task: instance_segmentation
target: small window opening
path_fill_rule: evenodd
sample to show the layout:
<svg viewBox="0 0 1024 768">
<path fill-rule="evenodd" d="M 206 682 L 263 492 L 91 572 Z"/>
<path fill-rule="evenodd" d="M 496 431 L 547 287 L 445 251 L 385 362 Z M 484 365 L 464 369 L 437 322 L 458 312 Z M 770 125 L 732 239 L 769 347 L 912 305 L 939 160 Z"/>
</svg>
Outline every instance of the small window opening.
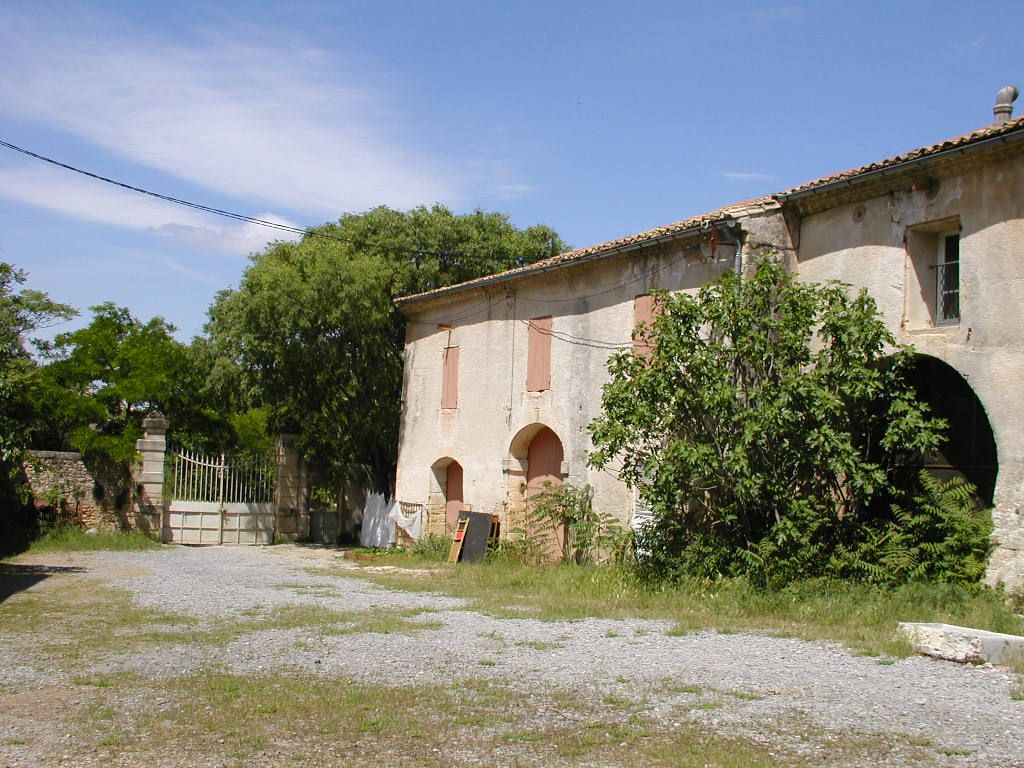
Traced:
<svg viewBox="0 0 1024 768">
<path fill-rule="evenodd" d="M 959 233 L 943 233 L 938 237 L 939 243 L 938 258 L 935 266 L 936 286 L 936 325 L 953 324 L 960 321 L 960 278 Z"/>
</svg>

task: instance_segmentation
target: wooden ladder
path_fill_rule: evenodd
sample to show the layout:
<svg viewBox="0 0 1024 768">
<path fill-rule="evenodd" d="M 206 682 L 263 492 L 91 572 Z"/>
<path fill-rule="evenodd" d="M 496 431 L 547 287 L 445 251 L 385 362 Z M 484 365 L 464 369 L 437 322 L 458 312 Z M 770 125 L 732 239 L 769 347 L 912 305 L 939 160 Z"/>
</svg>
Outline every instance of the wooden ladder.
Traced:
<svg viewBox="0 0 1024 768">
<path fill-rule="evenodd" d="M 470 521 L 468 517 L 459 519 L 457 524 L 448 558 L 448 563 L 457 563 L 460 557 L 467 529 Z"/>
</svg>

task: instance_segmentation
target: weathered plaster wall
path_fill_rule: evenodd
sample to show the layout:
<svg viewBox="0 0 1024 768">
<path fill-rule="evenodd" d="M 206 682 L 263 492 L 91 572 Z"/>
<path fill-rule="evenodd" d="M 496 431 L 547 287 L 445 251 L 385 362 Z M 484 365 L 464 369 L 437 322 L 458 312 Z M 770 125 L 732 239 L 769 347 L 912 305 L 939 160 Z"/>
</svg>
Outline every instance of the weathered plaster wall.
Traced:
<svg viewBox="0 0 1024 768">
<path fill-rule="evenodd" d="M 695 292 L 702 284 L 732 267 L 734 247 L 719 237 L 712 260 L 707 235 L 686 241 L 647 249 L 457 295 L 452 299 L 431 301 L 408 319 L 402 420 L 397 477 L 397 493 L 399 500 L 426 504 L 432 532 L 443 531 L 444 479 L 447 461 L 457 460 L 464 469 L 464 501 L 477 511 L 501 515 L 504 531 L 508 531 L 508 513 L 517 511 L 527 470 L 525 451 L 536 425 L 549 426 L 562 441 L 564 452 L 564 480 L 593 486 L 595 507 L 627 523 L 632 513 L 632 493 L 612 474 L 587 468 L 587 456 L 593 448 L 586 426 L 600 413 L 601 386 L 608 380 L 607 362 L 613 351 L 609 344 L 631 344 L 634 297 L 658 289 Z M 528 319 L 553 315 L 551 388 L 543 392 L 526 392 Z M 788 232 L 778 213 L 756 213 L 743 222 L 756 253 L 776 237 L 775 251 L 789 248 Z M 442 357 L 446 345 L 460 347 L 458 408 L 441 409 Z"/>
<path fill-rule="evenodd" d="M 968 382 L 984 406 L 996 437 L 999 464 L 994 511 L 997 546 L 990 566 L 990 580 L 1016 584 L 1024 583 L 1024 381 L 1021 370 L 1024 363 L 1024 204 L 1024 158 L 1018 156 L 935 176 L 935 182 L 923 188 L 886 194 L 804 217 L 800 227 L 798 275 L 806 281 L 840 280 L 869 290 L 899 342 L 912 344 L 918 352 L 939 358 L 955 368 Z M 924 320 L 930 314 L 922 309 L 930 296 L 918 289 L 912 256 L 914 234 L 930 228 L 943 229 L 958 221 L 961 228 L 960 255 L 960 323 L 938 327 Z"/>
<path fill-rule="evenodd" d="M 592 448 L 586 426 L 599 412 L 609 350 L 598 342 L 627 343 L 632 329 L 634 297 L 655 288 L 692 291 L 732 265 L 732 247 L 720 239 L 715 263 L 691 241 L 577 265 L 410 307 L 406 363 L 397 488 L 400 500 L 427 503 L 433 521 L 443 520 L 443 466 L 450 458 L 464 468 L 464 499 L 478 511 L 504 513 L 518 501 L 516 484 L 525 477 L 526 465 L 511 447 L 517 433 L 535 423 L 550 426 L 564 443 L 566 480 L 595 487 L 595 506 L 627 522 L 632 512 L 631 494 L 613 475 L 587 469 L 586 456 Z M 946 165 L 947 171 L 895 184 L 900 191 L 880 192 L 846 204 L 821 204 L 801 218 L 791 209 L 767 207 L 737 215 L 747 268 L 756 256 L 776 251 L 806 281 L 839 280 L 870 291 L 897 339 L 950 364 L 969 382 L 985 408 L 997 442 L 999 470 L 995 494 L 996 549 L 991 562 L 990 581 L 1024 584 L 1024 333 L 1024 194 L 1024 157 L 1017 155 Z M 931 289 L 918 284 L 931 273 L 913 263 L 921 242 L 951 227 L 960 227 L 960 322 L 933 328 L 927 303 Z M 552 390 L 538 394 L 525 392 L 527 319 L 553 315 Z M 442 353 L 447 344 L 460 346 L 459 408 L 440 409 Z"/>
</svg>

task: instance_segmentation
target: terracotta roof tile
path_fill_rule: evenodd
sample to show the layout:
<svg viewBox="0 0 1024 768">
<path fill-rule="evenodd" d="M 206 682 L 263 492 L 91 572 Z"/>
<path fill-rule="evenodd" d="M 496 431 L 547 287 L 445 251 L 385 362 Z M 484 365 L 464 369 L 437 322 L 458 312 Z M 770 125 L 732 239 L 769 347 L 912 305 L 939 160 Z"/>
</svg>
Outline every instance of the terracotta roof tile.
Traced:
<svg viewBox="0 0 1024 768">
<path fill-rule="evenodd" d="M 1024 128 L 1024 115 L 1001 125 L 990 125 L 975 131 L 945 140 L 941 142 L 917 149 L 860 167 L 835 173 L 776 194 L 775 197 L 782 198 L 799 193 L 810 191 L 842 181 L 850 180 L 870 172 L 895 166 L 999 136 Z"/>
<path fill-rule="evenodd" d="M 838 182 L 851 181 L 863 175 L 913 161 L 1024 129 L 1024 115 L 1001 125 L 990 125 L 975 131 L 870 164 L 829 175 L 790 189 L 737 203 L 706 213 L 609 241 L 570 251 L 517 268 L 417 294 L 401 297 L 397 301 L 403 304 L 461 291 L 486 283 L 497 282 L 575 262 L 603 253 L 612 253 L 665 237 L 670 237 L 705 224 L 724 220 L 759 209 L 777 206 L 788 197 L 814 191 Z"/>
</svg>

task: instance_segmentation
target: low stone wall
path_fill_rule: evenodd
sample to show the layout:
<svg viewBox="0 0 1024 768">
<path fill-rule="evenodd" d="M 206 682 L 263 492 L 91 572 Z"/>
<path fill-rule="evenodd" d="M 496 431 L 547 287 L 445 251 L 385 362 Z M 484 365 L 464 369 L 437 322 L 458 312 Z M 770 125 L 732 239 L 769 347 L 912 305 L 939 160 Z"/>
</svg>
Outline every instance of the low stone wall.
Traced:
<svg viewBox="0 0 1024 768">
<path fill-rule="evenodd" d="M 33 498 L 33 504 L 43 522 L 79 525 L 87 529 L 96 528 L 102 531 L 113 531 L 124 527 L 125 511 L 116 509 L 105 500 L 103 488 L 87 469 L 78 453 L 50 451 L 31 451 L 32 460 L 24 462 L 23 470 Z"/>
</svg>

